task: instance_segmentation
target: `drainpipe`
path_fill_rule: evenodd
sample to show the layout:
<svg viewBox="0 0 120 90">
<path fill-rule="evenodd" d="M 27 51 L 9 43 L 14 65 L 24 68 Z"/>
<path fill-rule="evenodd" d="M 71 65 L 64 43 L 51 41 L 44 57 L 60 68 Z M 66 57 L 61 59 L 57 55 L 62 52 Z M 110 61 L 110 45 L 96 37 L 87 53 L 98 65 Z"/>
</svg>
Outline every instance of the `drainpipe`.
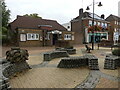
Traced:
<svg viewBox="0 0 120 90">
<path fill-rule="evenodd" d="M 42 30 L 43 36 L 43 48 L 45 45 L 45 32 L 46 31 Z"/>
</svg>

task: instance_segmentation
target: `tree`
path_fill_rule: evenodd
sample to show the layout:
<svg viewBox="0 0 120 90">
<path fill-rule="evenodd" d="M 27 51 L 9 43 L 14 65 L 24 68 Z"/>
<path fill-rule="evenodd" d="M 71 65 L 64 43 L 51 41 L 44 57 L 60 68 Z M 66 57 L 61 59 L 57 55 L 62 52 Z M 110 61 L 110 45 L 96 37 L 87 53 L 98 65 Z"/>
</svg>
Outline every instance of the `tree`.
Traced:
<svg viewBox="0 0 120 90">
<path fill-rule="evenodd" d="M 0 2 L 1 5 L 0 5 L 2 9 L 2 27 L 3 27 L 7 28 L 10 18 L 10 10 L 5 8 L 8 7 L 6 5 L 4 1 L 5 0 L 3 0 L 1 1 Z"/>
<path fill-rule="evenodd" d="M 5 7 L 7 7 L 4 1 L 5 0 L 1 0 L 0 3 L 0 13 L 3 13 L 1 15 L 3 16 L 1 18 L 2 22 L 1 20 L 2 24 L 1 29 L 2 31 L 0 31 L 1 32 L 2 32 L 2 37 L 2 41 L 7 41 L 3 39 L 7 39 L 7 37 L 8 29 L 7 29 L 10 18 L 10 10 Z"/>
<path fill-rule="evenodd" d="M 34 14 L 26 14 L 22 16 L 26 16 L 38 18 L 43 18 L 37 15 L 39 14 L 35 13 L 32 13 Z"/>
</svg>

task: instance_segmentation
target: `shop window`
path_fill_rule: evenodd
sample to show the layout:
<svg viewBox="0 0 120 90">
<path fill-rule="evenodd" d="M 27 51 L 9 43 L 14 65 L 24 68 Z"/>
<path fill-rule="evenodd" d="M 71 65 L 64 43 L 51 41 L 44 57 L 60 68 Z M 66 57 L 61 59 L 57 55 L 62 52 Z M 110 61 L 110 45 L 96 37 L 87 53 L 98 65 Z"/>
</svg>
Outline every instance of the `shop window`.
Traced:
<svg viewBox="0 0 120 90">
<path fill-rule="evenodd" d="M 39 40 L 39 34 L 32 33 L 28 33 L 27 36 L 27 40 Z"/>
<path fill-rule="evenodd" d="M 65 34 L 64 36 L 64 40 L 71 40 L 72 39 L 71 36 L 72 38 L 71 34 Z"/>
</svg>

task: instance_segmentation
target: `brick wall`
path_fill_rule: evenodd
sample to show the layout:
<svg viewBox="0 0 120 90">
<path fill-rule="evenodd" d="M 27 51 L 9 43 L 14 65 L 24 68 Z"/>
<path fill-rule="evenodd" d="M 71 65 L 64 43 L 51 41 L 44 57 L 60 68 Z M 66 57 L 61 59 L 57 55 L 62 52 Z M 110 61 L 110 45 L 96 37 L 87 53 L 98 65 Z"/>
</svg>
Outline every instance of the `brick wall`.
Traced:
<svg viewBox="0 0 120 90">
<path fill-rule="evenodd" d="M 18 37 L 17 35 L 18 41 L 18 46 L 42 46 L 43 45 L 43 41 L 41 40 L 40 39 L 42 36 L 43 38 L 42 34 L 43 36 L 42 31 L 42 30 L 28 29 L 18 29 Z M 27 33 L 38 34 L 39 34 L 39 39 L 40 40 L 27 40 Z M 20 41 L 20 34 L 26 34 L 26 41 Z"/>
</svg>

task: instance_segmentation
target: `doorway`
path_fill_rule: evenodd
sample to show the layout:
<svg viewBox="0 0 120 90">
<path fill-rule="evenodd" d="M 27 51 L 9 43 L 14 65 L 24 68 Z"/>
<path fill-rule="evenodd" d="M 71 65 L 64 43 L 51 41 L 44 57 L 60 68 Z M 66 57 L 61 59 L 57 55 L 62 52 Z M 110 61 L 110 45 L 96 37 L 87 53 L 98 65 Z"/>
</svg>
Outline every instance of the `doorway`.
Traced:
<svg viewBox="0 0 120 90">
<path fill-rule="evenodd" d="M 58 39 L 58 35 L 57 34 L 53 34 L 53 45 L 55 45 L 55 44 Z"/>
</svg>

